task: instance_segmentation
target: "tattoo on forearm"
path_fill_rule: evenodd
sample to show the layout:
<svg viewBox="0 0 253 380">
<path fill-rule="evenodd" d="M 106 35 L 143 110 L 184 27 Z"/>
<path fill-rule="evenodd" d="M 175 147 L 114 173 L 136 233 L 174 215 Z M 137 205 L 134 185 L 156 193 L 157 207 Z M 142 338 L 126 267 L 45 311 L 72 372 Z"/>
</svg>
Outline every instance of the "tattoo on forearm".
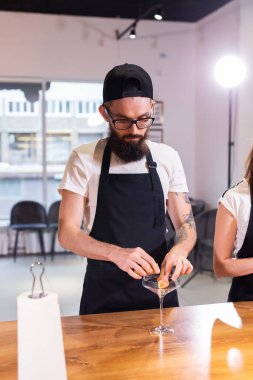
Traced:
<svg viewBox="0 0 253 380">
<path fill-rule="evenodd" d="M 183 222 L 179 229 L 176 232 L 175 240 L 175 244 L 177 244 L 188 239 L 188 229 L 192 229 L 192 230 L 196 231 L 196 228 L 194 219 L 192 211 L 190 207 L 187 206 L 188 210 L 190 208 L 189 213 L 185 214 L 182 215 L 183 219 Z M 184 201 L 186 204 L 190 205 L 191 203 L 188 197 L 187 193 L 181 193 L 175 192 L 176 197 L 177 196 L 181 196 L 181 197 Z"/>
<path fill-rule="evenodd" d="M 175 240 L 175 244 L 179 243 L 185 240 L 187 240 L 187 232 L 185 226 L 181 226 L 177 232 L 176 233 Z"/>
<path fill-rule="evenodd" d="M 190 213 L 184 215 L 184 223 L 186 223 L 189 227 L 189 229 L 196 229 L 195 223 L 192 211 L 191 209 Z"/>
</svg>

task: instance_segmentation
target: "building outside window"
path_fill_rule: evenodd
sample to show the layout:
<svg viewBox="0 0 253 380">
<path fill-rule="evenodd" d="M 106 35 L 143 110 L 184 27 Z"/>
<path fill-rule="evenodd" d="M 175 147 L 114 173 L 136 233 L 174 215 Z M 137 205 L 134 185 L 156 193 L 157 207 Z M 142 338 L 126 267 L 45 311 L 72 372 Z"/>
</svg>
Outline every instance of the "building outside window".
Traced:
<svg viewBox="0 0 253 380">
<path fill-rule="evenodd" d="M 37 152 L 39 149 L 39 144 L 36 133 L 17 133 L 13 132 L 8 134 L 8 143 L 7 150 L 9 154 L 9 158 L 8 160 L 10 164 L 14 164 L 27 163 L 31 164 L 37 161 Z"/>
<path fill-rule="evenodd" d="M 21 200 L 35 200 L 44 204 L 47 209 L 53 201 L 59 198 L 57 188 L 63 173 L 64 168 L 72 149 L 76 146 L 96 140 L 107 135 L 107 125 L 98 112 L 98 108 L 102 101 L 102 83 L 48 82 L 44 86 L 46 90 L 44 96 L 45 102 L 43 107 L 43 83 L 22 83 L 0 82 L 0 211 L 0 219 L 9 219 L 11 209 L 14 204 Z M 12 191 L 6 191 L 9 187 Z"/>
</svg>

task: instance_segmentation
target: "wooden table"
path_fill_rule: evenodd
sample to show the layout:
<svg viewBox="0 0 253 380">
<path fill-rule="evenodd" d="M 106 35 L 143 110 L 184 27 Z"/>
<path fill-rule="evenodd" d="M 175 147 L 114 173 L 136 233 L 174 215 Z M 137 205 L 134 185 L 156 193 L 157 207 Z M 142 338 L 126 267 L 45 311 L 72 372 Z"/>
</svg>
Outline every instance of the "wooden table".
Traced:
<svg viewBox="0 0 253 380">
<path fill-rule="evenodd" d="M 106 314 L 62 318 L 68 376 L 68 380 L 100 380 L 107 379 L 114 380 L 165 379 L 174 380 L 253 379 L 253 302 L 243 302 L 174 308 L 165 310 L 165 322 L 174 327 L 176 334 L 163 337 L 151 336 L 148 331 L 149 327 L 159 324 L 159 310 L 152 310 Z M 0 380 L 17 380 L 17 327 L 16 322 L 1 322 L 0 327 Z"/>
</svg>

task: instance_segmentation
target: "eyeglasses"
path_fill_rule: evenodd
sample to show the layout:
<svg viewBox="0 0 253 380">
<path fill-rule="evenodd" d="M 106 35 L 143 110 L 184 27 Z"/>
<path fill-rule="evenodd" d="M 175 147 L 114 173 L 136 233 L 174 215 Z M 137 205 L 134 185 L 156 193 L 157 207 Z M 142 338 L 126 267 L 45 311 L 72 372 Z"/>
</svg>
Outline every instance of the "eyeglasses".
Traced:
<svg viewBox="0 0 253 380">
<path fill-rule="evenodd" d="M 150 117 L 143 117 L 135 119 L 118 119 L 114 120 L 108 108 L 104 105 L 104 109 L 105 108 L 110 119 L 115 128 L 116 129 L 121 130 L 125 130 L 130 129 L 133 124 L 135 124 L 136 125 L 138 129 L 146 129 L 150 127 L 153 123 L 155 119 L 156 118 Z"/>
</svg>

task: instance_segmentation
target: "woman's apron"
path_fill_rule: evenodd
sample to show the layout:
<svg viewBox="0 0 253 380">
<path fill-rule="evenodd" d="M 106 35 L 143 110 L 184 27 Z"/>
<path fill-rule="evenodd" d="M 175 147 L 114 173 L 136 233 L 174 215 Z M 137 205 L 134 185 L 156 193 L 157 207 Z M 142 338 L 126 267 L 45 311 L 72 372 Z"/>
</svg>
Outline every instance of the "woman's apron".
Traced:
<svg viewBox="0 0 253 380">
<path fill-rule="evenodd" d="M 229 292 L 228 301 L 232 302 L 241 301 L 253 301 L 253 273 L 248 275 L 235 277 L 233 278 L 231 287 Z M 251 195 L 251 208 L 249 222 L 247 230 L 243 244 L 241 248 L 237 254 L 238 259 L 249 258 L 253 258 L 253 195 Z"/>
</svg>

